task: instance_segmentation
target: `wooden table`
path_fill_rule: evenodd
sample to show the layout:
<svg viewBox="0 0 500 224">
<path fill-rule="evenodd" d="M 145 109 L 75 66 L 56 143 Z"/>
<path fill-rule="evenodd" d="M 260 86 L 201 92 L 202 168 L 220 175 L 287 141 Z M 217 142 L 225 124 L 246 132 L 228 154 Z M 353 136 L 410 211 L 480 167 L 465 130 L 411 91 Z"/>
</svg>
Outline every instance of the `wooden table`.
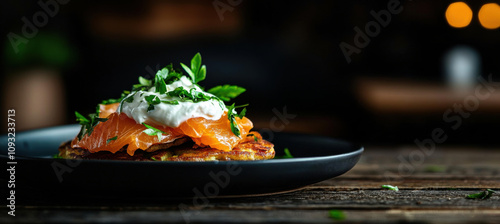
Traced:
<svg viewBox="0 0 500 224">
<path fill-rule="evenodd" d="M 190 201 L 153 201 L 131 202 L 124 201 L 92 202 L 78 204 L 64 203 L 56 204 L 49 202 L 35 202 L 17 206 L 16 217 L 7 216 L 5 207 L 0 218 L 0 223 L 17 222 L 57 222 L 66 223 L 70 222 L 187 223 L 338 223 L 402 223 L 500 223 L 500 151 L 496 149 L 482 149 L 471 147 L 461 148 L 457 147 L 437 148 L 430 156 L 414 146 L 406 147 L 368 147 L 356 167 L 342 176 L 315 184 L 294 192 L 258 197 L 211 199 L 207 205 L 196 206 Z M 477 199 L 466 199 L 467 195 L 490 188 L 497 191 L 491 198 L 483 200 Z M 345 218 L 341 220 L 330 217 L 330 210 L 338 210 Z M 386 184 L 398 186 L 399 192 L 380 188 Z"/>
</svg>

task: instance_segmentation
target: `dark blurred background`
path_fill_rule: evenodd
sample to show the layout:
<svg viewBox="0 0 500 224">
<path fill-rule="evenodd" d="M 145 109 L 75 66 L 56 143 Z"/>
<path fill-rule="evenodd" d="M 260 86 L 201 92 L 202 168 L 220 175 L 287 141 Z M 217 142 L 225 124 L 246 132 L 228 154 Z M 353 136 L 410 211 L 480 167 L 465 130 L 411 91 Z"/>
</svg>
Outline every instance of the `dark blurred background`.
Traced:
<svg viewBox="0 0 500 224">
<path fill-rule="evenodd" d="M 137 82 L 137 76 L 152 78 L 156 70 L 170 63 L 180 68 L 179 62 L 187 63 L 196 52 L 200 52 L 207 67 L 207 79 L 201 84 L 208 88 L 221 84 L 233 84 L 246 87 L 248 91 L 235 100 L 237 104 L 249 103 L 248 114 L 257 128 L 325 135 L 370 144 L 412 144 L 416 140 L 431 138 L 433 130 L 442 130 L 447 136 L 445 144 L 498 145 L 500 121 L 500 88 L 483 84 L 489 80 L 500 81 L 500 1 L 466 1 L 458 4 L 454 1 L 415 0 L 411 1 L 264 1 L 260 0 L 112 1 L 47 0 L 33 1 L 5 0 L 0 3 L 2 50 L 2 109 L 5 119 L 7 109 L 16 108 L 16 131 L 74 123 L 74 111 L 91 114 L 100 100 L 119 97 L 121 92 Z"/>
</svg>

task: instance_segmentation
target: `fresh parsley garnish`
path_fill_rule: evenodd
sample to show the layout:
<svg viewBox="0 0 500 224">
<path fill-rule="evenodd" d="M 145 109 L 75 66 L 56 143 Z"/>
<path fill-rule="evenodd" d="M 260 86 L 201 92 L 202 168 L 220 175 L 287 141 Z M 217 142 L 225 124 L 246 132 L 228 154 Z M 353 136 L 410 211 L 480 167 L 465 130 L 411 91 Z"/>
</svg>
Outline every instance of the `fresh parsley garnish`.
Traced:
<svg viewBox="0 0 500 224">
<path fill-rule="evenodd" d="M 148 112 L 152 110 L 154 110 L 154 105 L 160 104 L 161 102 L 160 98 L 156 95 L 149 95 L 145 97 L 146 102 L 148 103 L 148 107 L 147 110 Z"/>
<path fill-rule="evenodd" d="M 258 137 L 253 134 L 247 134 L 247 137 L 253 137 L 255 142 L 258 142 L 259 141 Z"/>
<path fill-rule="evenodd" d="M 95 113 L 89 114 L 89 118 L 87 118 L 79 113 L 75 111 L 76 121 L 82 126 L 80 131 L 78 135 L 78 139 L 81 140 L 81 139 L 86 133 L 89 137 L 93 131 L 94 127 L 100 122 L 103 122 L 107 120 L 107 118 L 99 118 L 97 114 Z"/>
<path fill-rule="evenodd" d="M 242 119 L 246 113 L 246 108 L 243 108 L 239 114 L 235 109 L 247 106 L 248 105 L 236 106 L 233 104 L 230 106 L 225 105 L 224 101 L 228 102 L 246 91 L 245 88 L 233 85 L 223 85 L 214 87 L 207 91 L 209 94 L 197 90 L 198 88 L 187 89 L 179 87 L 171 91 L 167 91 L 167 85 L 179 80 L 184 76 L 181 70 L 175 69 L 171 63 L 158 71 L 152 80 L 140 76 L 138 79 L 138 84 L 133 85 L 131 91 L 124 91 L 119 99 L 113 99 L 103 100 L 101 104 L 105 104 L 120 103 L 118 110 L 121 114 L 124 103 L 132 103 L 136 94 L 141 90 L 141 98 L 143 93 L 142 91 L 146 91 L 154 87 L 156 93 L 170 97 L 176 97 L 179 99 L 169 100 L 163 100 L 157 95 L 148 95 L 144 98 L 148 105 L 147 112 L 154 110 L 156 105 L 161 103 L 177 105 L 181 102 L 199 102 L 211 100 L 216 100 L 222 109 L 227 109 L 231 130 L 236 136 L 241 137 L 241 132 L 236 121 L 236 117 Z M 197 53 L 191 60 L 190 67 L 180 62 L 180 64 L 191 80 L 193 84 L 199 87 L 198 83 L 202 81 L 206 78 L 206 66 L 202 64 L 201 54 Z M 77 120 L 83 126 L 78 136 L 80 140 L 86 134 L 91 135 L 93 128 L 98 122 L 103 122 L 108 119 L 98 117 L 99 111 L 94 114 L 90 114 L 89 119 L 76 112 Z M 144 132 L 149 135 L 157 135 L 159 140 L 161 140 L 161 136 L 164 132 L 148 125 L 144 124 L 148 128 Z M 111 138 L 106 142 L 116 140 Z"/>
<path fill-rule="evenodd" d="M 160 101 L 164 103 L 174 104 L 178 104 L 179 101 L 184 102 L 199 102 L 211 100 L 215 100 L 218 101 L 222 108 L 226 108 L 222 101 L 218 98 L 214 96 L 207 95 L 202 92 L 198 91 L 194 88 L 189 89 L 191 90 L 186 90 L 185 88 L 181 87 L 177 87 L 177 88 L 173 90 L 166 93 L 167 96 L 172 97 L 178 97 L 179 99 L 180 100 L 168 101 Z"/>
<path fill-rule="evenodd" d="M 114 136 L 114 137 L 107 139 L 106 144 L 108 144 L 112 141 L 117 140 L 118 136 Z"/>
<path fill-rule="evenodd" d="M 177 88 L 173 90 L 166 93 L 167 96 L 180 98 L 180 100 L 184 102 L 189 101 L 195 102 L 206 101 L 212 99 L 207 95 L 203 94 L 203 93 L 198 91 L 194 88 L 190 89 L 189 91 L 182 87 L 177 87 Z"/>
<path fill-rule="evenodd" d="M 147 129 L 143 131 L 143 132 L 147 134 L 147 135 L 154 136 L 156 135 L 158 137 L 158 141 L 161 141 L 161 138 L 162 134 L 166 134 L 165 132 L 151 126 L 144 123 L 142 123 Z"/>
<path fill-rule="evenodd" d="M 194 84 L 204 80 L 206 77 L 206 67 L 205 65 L 201 65 L 201 55 L 199 52 L 192 58 L 191 62 L 191 66 L 189 67 L 181 62 L 180 64 L 183 68 L 188 74 Z"/>
<path fill-rule="evenodd" d="M 150 88 L 153 84 L 152 80 L 147 79 L 141 76 L 139 76 L 138 81 L 139 79 L 139 84 L 134 84 L 132 90 L 133 91 L 146 90 Z"/>
<path fill-rule="evenodd" d="M 165 83 L 168 84 L 170 84 L 174 82 L 179 80 L 183 75 L 182 71 L 175 69 L 174 69 L 172 64 L 170 64 L 165 67 L 165 68 L 162 69 L 166 69 L 168 70 L 168 74 L 165 79 Z"/>
<path fill-rule="evenodd" d="M 243 109 L 240 114 L 237 113 L 235 109 L 238 108 L 248 106 L 248 104 L 239 106 L 235 106 L 234 102 L 233 104 L 227 107 L 228 111 L 227 113 L 229 121 L 230 121 L 230 126 L 232 131 L 236 136 L 241 137 L 241 132 L 238 125 L 237 126 L 236 117 L 237 117 L 241 119 L 245 116 L 246 112 L 246 108 Z"/>
<path fill-rule="evenodd" d="M 165 68 L 161 69 L 163 70 L 159 70 L 155 76 L 155 82 L 154 87 L 155 85 L 155 91 L 161 94 L 162 94 L 166 93 L 167 89 L 165 81 L 168 75 L 168 70 Z"/>
<path fill-rule="evenodd" d="M 467 195 L 467 197 L 465 198 L 472 199 L 482 199 L 482 200 L 490 198 L 495 191 L 490 189 L 488 189 L 479 193 L 471 194 Z"/>
<path fill-rule="evenodd" d="M 103 104 L 105 105 L 109 104 L 118 103 L 122 101 L 124 97 L 125 98 L 129 93 L 130 95 L 130 91 L 125 91 L 121 94 L 120 98 L 116 99 L 112 99 L 104 100 L 99 104 Z"/>
<path fill-rule="evenodd" d="M 176 100 L 173 100 L 169 101 L 160 101 L 163 103 L 174 105 L 178 105 L 179 103 L 180 102 Z"/>
<path fill-rule="evenodd" d="M 294 158 L 294 157 L 290 152 L 288 148 L 284 148 L 283 153 L 284 151 L 284 155 L 282 156 L 276 156 L 275 159 L 281 159 Z"/>
<path fill-rule="evenodd" d="M 346 217 L 343 211 L 339 210 L 329 210 L 329 217 L 335 220 L 341 221 L 339 220 L 344 220 Z"/>
<path fill-rule="evenodd" d="M 245 92 L 246 90 L 245 88 L 234 85 L 223 85 L 219 86 L 216 86 L 206 91 L 216 96 L 222 100 L 227 102 Z"/>
<path fill-rule="evenodd" d="M 399 191 L 398 187 L 397 186 L 387 185 L 382 185 L 381 187 L 385 189 L 387 189 L 395 191 Z"/>
<path fill-rule="evenodd" d="M 133 92 L 123 98 L 120 103 L 119 108 L 119 112 L 121 113 L 123 107 L 123 103 L 125 102 L 130 103 L 132 103 L 134 99 L 134 97 L 137 92 Z"/>
<path fill-rule="evenodd" d="M 282 157 L 285 158 L 293 158 L 293 157 L 290 152 L 288 148 L 284 148 L 284 153 L 286 154 Z"/>
</svg>

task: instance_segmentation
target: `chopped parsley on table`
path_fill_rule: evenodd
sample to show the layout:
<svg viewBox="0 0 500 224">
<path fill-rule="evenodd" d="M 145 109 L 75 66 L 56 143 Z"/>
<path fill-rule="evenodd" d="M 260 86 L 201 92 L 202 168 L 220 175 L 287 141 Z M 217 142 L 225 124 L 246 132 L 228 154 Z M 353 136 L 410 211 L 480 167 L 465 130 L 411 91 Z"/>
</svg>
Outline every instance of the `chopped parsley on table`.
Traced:
<svg viewBox="0 0 500 224">
<path fill-rule="evenodd" d="M 399 191 L 398 187 L 397 186 L 387 185 L 382 185 L 381 187 L 385 189 L 387 189 L 395 191 Z"/>
<path fill-rule="evenodd" d="M 343 211 L 339 210 L 329 210 L 329 217 L 333 219 L 334 220 L 340 221 L 345 219 L 346 217 L 345 213 Z"/>
<path fill-rule="evenodd" d="M 495 191 L 490 189 L 488 189 L 479 193 L 471 194 L 467 195 L 467 197 L 465 198 L 472 199 L 482 199 L 482 200 L 490 198 Z"/>
</svg>

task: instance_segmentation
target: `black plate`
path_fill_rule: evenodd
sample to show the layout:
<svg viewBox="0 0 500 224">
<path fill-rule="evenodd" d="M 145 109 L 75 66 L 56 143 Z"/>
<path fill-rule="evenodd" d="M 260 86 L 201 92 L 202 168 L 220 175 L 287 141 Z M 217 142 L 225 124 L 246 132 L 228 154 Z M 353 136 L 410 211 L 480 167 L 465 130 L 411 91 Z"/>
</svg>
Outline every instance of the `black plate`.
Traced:
<svg viewBox="0 0 500 224">
<path fill-rule="evenodd" d="M 79 132 L 79 124 L 34 130 L 16 134 L 15 141 L 16 145 L 14 161 L 8 158 L 7 147 L 2 147 L 0 158 L 2 164 L 15 165 L 15 189 L 38 194 L 51 195 L 71 194 L 81 197 L 104 197 L 109 198 L 126 196 L 131 198 L 164 197 L 205 197 L 234 196 L 264 194 L 289 191 L 341 175 L 351 169 L 360 158 L 363 148 L 346 142 L 324 137 L 310 135 L 286 133 L 268 133 L 267 139 L 274 143 L 278 156 L 283 153 L 283 148 L 289 148 L 294 158 L 288 159 L 276 159 L 260 161 L 185 162 L 151 162 L 88 160 L 68 160 L 51 158 L 58 152 L 57 148 L 62 142 L 73 138 Z M 4 170 L 1 174 L 4 182 L 12 176 Z M 0 140 L 1 145 L 7 146 L 7 135 Z M 17 162 L 17 164 L 7 164 L 10 162 Z"/>
</svg>

